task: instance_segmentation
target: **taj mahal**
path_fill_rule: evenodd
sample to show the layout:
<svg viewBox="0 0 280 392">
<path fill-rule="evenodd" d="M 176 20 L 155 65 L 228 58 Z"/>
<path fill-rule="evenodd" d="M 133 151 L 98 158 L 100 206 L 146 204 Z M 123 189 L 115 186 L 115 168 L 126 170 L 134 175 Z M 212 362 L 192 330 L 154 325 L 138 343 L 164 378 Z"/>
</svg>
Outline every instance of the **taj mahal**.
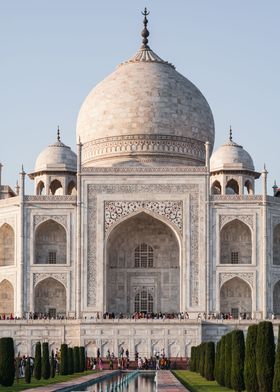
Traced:
<svg viewBox="0 0 280 392">
<path fill-rule="evenodd" d="M 34 195 L 25 194 L 26 175 L 23 167 L 16 190 L 0 182 L 0 313 L 0 336 L 13 336 L 20 352 L 31 352 L 39 338 L 56 347 L 61 343 L 84 344 L 93 356 L 99 346 L 103 354 L 109 349 L 117 352 L 122 347 L 148 355 L 155 350 L 164 348 L 170 356 L 188 356 L 191 346 L 211 337 L 217 338 L 241 318 L 245 329 L 249 321 L 280 315 L 280 194 L 276 185 L 272 196 L 267 194 L 267 170 L 256 170 L 252 158 L 230 130 L 223 145 L 214 150 L 215 128 L 211 108 L 199 89 L 184 76 L 177 72 L 174 65 L 158 56 L 149 46 L 148 14 L 145 10 L 141 47 L 136 53 L 96 86 L 84 100 L 77 119 L 76 152 L 63 143 L 63 130 L 57 132 L 52 143 L 37 155 L 33 171 L 27 174 L 34 184 Z M 132 319 L 129 315 L 140 313 L 187 314 L 188 318 Z M 231 321 L 223 323 L 213 320 L 207 321 L 208 315 L 231 314 Z M 29 314 L 48 315 L 47 319 L 29 319 Z M 104 313 L 124 316 L 113 319 L 103 318 Z M 255 184 L 259 180 L 261 193 L 256 195 Z M 206 320 L 197 322 L 198 314 L 205 315 Z"/>
</svg>

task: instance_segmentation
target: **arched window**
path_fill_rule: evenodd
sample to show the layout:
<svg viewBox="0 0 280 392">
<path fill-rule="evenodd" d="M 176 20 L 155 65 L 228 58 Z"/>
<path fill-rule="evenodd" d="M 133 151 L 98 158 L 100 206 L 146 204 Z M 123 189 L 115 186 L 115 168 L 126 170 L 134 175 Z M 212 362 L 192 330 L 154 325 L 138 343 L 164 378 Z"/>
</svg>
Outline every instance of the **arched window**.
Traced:
<svg viewBox="0 0 280 392">
<path fill-rule="evenodd" d="M 64 227 L 51 219 L 47 221 L 40 224 L 36 231 L 35 238 L 35 258 L 34 262 L 37 264 L 66 264 L 66 232 Z"/>
<path fill-rule="evenodd" d="M 4 314 L 9 315 L 14 313 L 14 291 L 13 287 L 11 283 L 5 279 L 0 283 L 0 315 Z"/>
<path fill-rule="evenodd" d="M 221 185 L 219 181 L 215 181 L 212 185 L 212 194 L 215 195 L 220 195 L 221 193 Z"/>
<path fill-rule="evenodd" d="M 49 277 L 38 283 L 35 289 L 35 296 L 34 300 L 35 306 L 35 312 L 40 313 L 47 314 L 51 317 L 55 317 L 58 315 L 66 315 L 66 290 L 63 284 L 51 277 Z"/>
<path fill-rule="evenodd" d="M 76 185 L 74 181 L 70 181 L 69 185 L 68 183 L 67 194 L 70 195 L 76 195 Z"/>
<path fill-rule="evenodd" d="M 239 192 L 239 186 L 237 181 L 233 179 L 229 180 L 226 186 L 226 194 L 230 194 L 232 195 L 237 194 L 238 196 Z"/>
<path fill-rule="evenodd" d="M 150 293 L 145 290 L 142 291 L 136 294 L 134 304 L 134 308 L 135 312 L 153 313 L 153 297 Z"/>
<path fill-rule="evenodd" d="M 45 192 L 45 187 L 43 181 L 40 181 L 37 186 L 36 194 L 39 195 L 43 195 Z"/>
<path fill-rule="evenodd" d="M 153 252 L 153 248 L 145 243 L 141 244 L 135 248 L 135 268 L 152 268 L 153 266 L 153 256 L 154 258 Z"/>
<path fill-rule="evenodd" d="M 238 277 L 234 277 L 228 281 L 223 284 L 220 291 L 220 311 L 224 313 L 228 313 L 232 315 L 233 318 L 237 318 L 241 315 L 243 317 L 247 318 L 251 316 L 252 308 L 252 294 L 251 289 L 248 283 Z"/>
<path fill-rule="evenodd" d="M 273 232 L 273 264 L 276 265 L 280 265 L 280 224 L 279 224 L 275 226 Z"/>
<path fill-rule="evenodd" d="M 58 180 L 53 180 L 50 185 L 50 190 L 52 195 L 61 195 L 63 194 L 63 190 L 61 182 Z"/>
<path fill-rule="evenodd" d="M 14 264 L 14 232 L 13 228 L 9 225 L 5 223 L 5 224 L 1 226 L 0 231 L 0 266 L 9 266 Z"/>
</svg>

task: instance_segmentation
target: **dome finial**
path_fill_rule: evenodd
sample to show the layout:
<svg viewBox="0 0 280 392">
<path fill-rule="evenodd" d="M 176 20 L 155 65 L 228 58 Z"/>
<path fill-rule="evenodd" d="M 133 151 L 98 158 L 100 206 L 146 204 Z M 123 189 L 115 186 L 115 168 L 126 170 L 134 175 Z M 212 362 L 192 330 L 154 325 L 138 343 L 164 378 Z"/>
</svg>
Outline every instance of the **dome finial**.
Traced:
<svg viewBox="0 0 280 392">
<path fill-rule="evenodd" d="M 60 142 L 60 130 L 58 125 L 57 134 L 57 141 Z"/>
<path fill-rule="evenodd" d="M 148 43 L 149 32 L 147 28 L 148 21 L 147 16 L 148 16 L 150 12 L 148 12 L 146 6 L 143 13 L 142 11 L 142 15 L 144 16 L 143 22 L 144 28 L 141 33 L 142 37 L 143 37 L 142 44 L 141 48 L 146 49 L 144 48 L 149 48 Z"/>
<path fill-rule="evenodd" d="M 229 135 L 229 139 L 232 143 L 233 138 L 232 135 L 232 128 L 230 125 Z"/>
</svg>

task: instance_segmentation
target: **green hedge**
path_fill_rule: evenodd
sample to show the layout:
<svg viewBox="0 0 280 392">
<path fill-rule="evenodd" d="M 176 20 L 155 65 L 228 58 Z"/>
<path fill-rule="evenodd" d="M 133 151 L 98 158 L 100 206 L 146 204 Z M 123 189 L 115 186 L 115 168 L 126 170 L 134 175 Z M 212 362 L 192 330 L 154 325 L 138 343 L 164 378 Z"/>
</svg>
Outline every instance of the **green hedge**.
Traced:
<svg viewBox="0 0 280 392">
<path fill-rule="evenodd" d="M 68 375 L 68 345 L 66 344 L 62 344 L 61 347 L 61 357 L 60 370 L 60 374 L 63 375 Z"/>
<path fill-rule="evenodd" d="M 280 391 L 280 327 L 279 325 L 278 331 L 278 335 L 277 348 L 275 362 L 274 372 L 273 387 L 273 392 L 277 392 Z"/>
<path fill-rule="evenodd" d="M 11 386 L 13 385 L 15 376 L 15 362 L 14 343 L 12 338 L 8 337 L 6 338 L 4 337 L 0 339 L 0 384 L 6 387 Z"/>
<path fill-rule="evenodd" d="M 47 342 L 44 342 L 42 345 L 42 378 L 45 379 L 49 379 L 50 377 L 50 367 L 49 350 L 49 346 Z"/>
<path fill-rule="evenodd" d="M 73 348 L 68 348 L 68 374 L 70 375 L 74 373 L 74 357 Z"/>
<path fill-rule="evenodd" d="M 258 327 L 256 347 L 256 362 L 257 378 L 260 392 L 271 392 L 273 389 L 274 365 L 275 359 L 275 347 L 273 329 L 272 322 L 264 321 L 259 323 Z"/>
<path fill-rule="evenodd" d="M 244 336 L 243 331 L 239 330 L 235 330 L 231 332 L 232 342 L 232 348 L 231 371 L 231 386 L 234 391 L 240 392 L 245 390 L 244 377 L 244 369 L 245 347 Z"/>
<path fill-rule="evenodd" d="M 36 343 L 35 352 L 34 370 L 34 378 L 38 380 L 42 379 L 41 378 L 42 365 L 41 350 L 41 343 L 39 342 Z"/>
<path fill-rule="evenodd" d="M 205 345 L 205 361 L 204 370 L 205 378 L 209 381 L 213 381 L 214 379 L 215 356 L 215 344 L 212 342 L 207 342 Z"/>
<path fill-rule="evenodd" d="M 232 355 L 232 334 L 231 332 L 225 335 L 225 376 L 224 378 L 225 386 L 230 389 L 231 387 L 231 375 Z"/>
<path fill-rule="evenodd" d="M 246 390 L 248 392 L 259 392 L 257 377 L 256 368 L 256 343 L 257 339 L 258 325 L 250 325 L 247 332 L 245 351 L 244 374 L 244 379 Z"/>
<path fill-rule="evenodd" d="M 80 372 L 84 372 L 86 367 L 85 349 L 85 347 L 81 346 L 80 348 L 79 346 L 79 354 L 80 368 Z"/>
<path fill-rule="evenodd" d="M 80 351 L 78 346 L 75 346 L 74 349 L 74 373 L 76 373 L 80 372 L 80 355 L 79 351 Z"/>
</svg>

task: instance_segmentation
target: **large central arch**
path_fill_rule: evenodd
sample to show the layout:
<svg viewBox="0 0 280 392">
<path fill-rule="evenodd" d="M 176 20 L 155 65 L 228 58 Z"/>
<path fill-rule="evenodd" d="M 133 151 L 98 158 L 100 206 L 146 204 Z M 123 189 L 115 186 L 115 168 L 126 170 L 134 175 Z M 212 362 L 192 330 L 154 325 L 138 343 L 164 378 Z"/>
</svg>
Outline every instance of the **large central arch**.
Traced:
<svg viewBox="0 0 280 392">
<path fill-rule="evenodd" d="M 136 311 L 170 312 L 180 312 L 180 253 L 178 240 L 174 232 L 168 225 L 146 213 L 142 212 L 132 217 L 128 218 L 116 226 L 109 235 L 107 242 L 107 274 L 106 283 L 107 311 L 117 313 L 132 313 Z M 143 301 L 146 295 L 148 301 Z"/>
</svg>

